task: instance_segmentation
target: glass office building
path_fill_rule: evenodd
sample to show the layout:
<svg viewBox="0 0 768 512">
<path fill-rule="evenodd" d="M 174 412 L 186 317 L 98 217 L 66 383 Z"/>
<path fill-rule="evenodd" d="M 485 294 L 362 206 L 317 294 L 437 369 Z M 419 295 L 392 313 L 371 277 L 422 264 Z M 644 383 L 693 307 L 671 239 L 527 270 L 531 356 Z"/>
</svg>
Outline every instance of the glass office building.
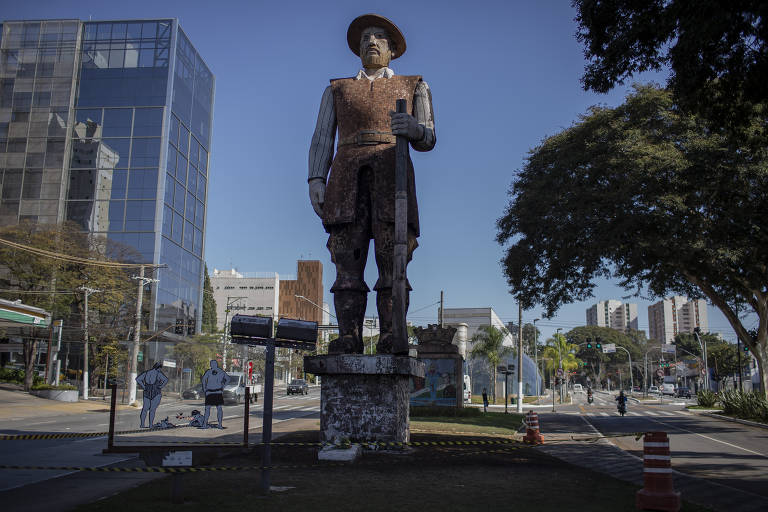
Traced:
<svg viewBox="0 0 768 512">
<path fill-rule="evenodd" d="M 123 259 L 168 265 L 157 271 L 158 282 L 151 286 L 150 330 L 166 330 L 176 335 L 193 334 L 200 329 L 206 209 L 214 87 L 214 76 L 174 19 L 111 21 L 47 20 L 2 22 L 0 43 L 0 226 L 28 220 L 44 223 L 73 221 L 105 243 L 104 248 Z"/>
</svg>

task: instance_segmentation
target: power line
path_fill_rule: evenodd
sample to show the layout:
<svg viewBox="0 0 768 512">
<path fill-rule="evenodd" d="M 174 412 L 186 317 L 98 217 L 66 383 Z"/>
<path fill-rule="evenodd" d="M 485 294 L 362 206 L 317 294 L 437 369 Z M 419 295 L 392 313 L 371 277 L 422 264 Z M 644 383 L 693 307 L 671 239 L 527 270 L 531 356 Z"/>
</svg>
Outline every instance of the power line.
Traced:
<svg viewBox="0 0 768 512">
<path fill-rule="evenodd" d="M 111 261 L 87 259 L 37 248 L 21 244 L 0 238 L 0 243 L 16 249 L 34 254 L 38 256 L 46 257 L 72 263 L 110 268 L 128 268 L 151 267 L 155 268 L 167 266 L 163 264 L 131 263 L 120 263 Z"/>
</svg>

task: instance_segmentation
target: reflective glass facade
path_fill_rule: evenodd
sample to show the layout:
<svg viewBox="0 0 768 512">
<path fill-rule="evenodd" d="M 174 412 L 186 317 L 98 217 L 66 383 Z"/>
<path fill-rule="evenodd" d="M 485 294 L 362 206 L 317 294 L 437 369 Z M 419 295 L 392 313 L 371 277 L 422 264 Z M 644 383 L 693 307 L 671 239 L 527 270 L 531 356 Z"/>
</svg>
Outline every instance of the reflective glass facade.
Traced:
<svg viewBox="0 0 768 512">
<path fill-rule="evenodd" d="M 43 222 L 72 221 L 111 242 L 104 247 L 117 248 L 122 259 L 165 264 L 150 295 L 153 313 L 149 327 L 182 335 L 195 333 L 200 326 L 206 204 L 214 86 L 214 77 L 175 20 L 149 20 L 94 22 L 58 21 L 4 22 L 0 46 L 0 226 L 27 219 Z"/>
</svg>

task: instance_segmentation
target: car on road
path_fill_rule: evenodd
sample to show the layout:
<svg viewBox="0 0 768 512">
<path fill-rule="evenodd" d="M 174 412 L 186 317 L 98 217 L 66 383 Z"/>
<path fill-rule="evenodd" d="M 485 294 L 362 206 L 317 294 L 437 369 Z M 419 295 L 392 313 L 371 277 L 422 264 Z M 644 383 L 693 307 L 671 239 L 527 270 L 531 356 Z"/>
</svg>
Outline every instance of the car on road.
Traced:
<svg viewBox="0 0 768 512">
<path fill-rule="evenodd" d="M 691 396 L 691 392 L 690 388 L 681 386 L 677 389 L 675 397 L 680 398 L 685 398 L 690 399 L 692 395 Z"/>
<path fill-rule="evenodd" d="M 578 384 L 574 384 L 573 389 L 574 393 L 583 393 L 584 391 L 582 385 L 577 383 Z"/>
<path fill-rule="evenodd" d="M 204 395 L 201 383 L 191 388 L 184 390 L 182 394 L 182 398 L 188 400 L 192 399 L 193 400 L 204 398 Z"/>
<path fill-rule="evenodd" d="M 666 395 L 673 396 L 675 395 L 675 385 L 671 383 L 663 383 L 660 387 L 659 389 L 662 395 Z"/>
<path fill-rule="evenodd" d="M 660 394 L 660 391 L 658 387 L 656 386 L 650 386 L 648 389 L 648 394 Z"/>
<path fill-rule="evenodd" d="M 296 393 L 306 395 L 308 394 L 308 385 L 305 379 L 293 379 L 287 387 L 287 396 Z"/>
</svg>

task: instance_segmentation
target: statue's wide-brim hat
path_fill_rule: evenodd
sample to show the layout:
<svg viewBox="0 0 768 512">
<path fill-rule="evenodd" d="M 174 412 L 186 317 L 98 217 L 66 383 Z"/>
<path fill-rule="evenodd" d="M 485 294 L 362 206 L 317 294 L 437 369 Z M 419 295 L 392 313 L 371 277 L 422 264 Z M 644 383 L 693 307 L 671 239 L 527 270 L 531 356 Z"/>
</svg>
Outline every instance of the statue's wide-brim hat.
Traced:
<svg viewBox="0 0 768 512">
<path fill-rule="evenodd" d="M 360 44 L 362 32 L 369 27 L 380 27 L 386 29 L 396 48 L 392 56 L 393 59 L 400 57 L 406 51 L 406 42 L 402 33 L 396 25 L 390 20 L 382 16 L 375 14 L 364 14 L 354 19 L 349 26 L 347 33 L 347 39 L 349 47 L 355 55 L 360 56 Z"/>
</svg>

